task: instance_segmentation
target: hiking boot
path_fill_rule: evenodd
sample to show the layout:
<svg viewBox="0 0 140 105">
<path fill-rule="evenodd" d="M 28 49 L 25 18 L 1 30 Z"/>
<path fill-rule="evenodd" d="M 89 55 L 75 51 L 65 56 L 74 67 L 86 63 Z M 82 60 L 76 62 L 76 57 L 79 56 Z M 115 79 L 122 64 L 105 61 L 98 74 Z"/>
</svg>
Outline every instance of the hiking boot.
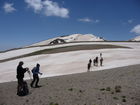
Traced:
<svg viewBox="0 0 140 105">
<path fill-rule="evenodd" d="M 42 87 L 40 85 L 36 85 L 35 88 L 37 88 Z"/>
</svg>

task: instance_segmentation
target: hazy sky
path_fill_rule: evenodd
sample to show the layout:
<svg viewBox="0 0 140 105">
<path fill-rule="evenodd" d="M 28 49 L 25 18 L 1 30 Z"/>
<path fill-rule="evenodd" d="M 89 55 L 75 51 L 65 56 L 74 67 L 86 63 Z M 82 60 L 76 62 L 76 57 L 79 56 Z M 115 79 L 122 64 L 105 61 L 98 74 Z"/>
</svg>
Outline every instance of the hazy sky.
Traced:
<svg viewBox="0 0 140 105">
<path fill-rule="evenodd" d="M 28 45 L 37 42 L 58 36 L 63 35 L 67 35 L 71 34 L 78 33 L 84 34 L 89 33 L 93 34 L 97 36 L 103 37 L 108 40 L 128 40 L 136 36 L 136 35 L 140 35 L 140 0 L 0 0 L 0 50 Z"/>
</svg>

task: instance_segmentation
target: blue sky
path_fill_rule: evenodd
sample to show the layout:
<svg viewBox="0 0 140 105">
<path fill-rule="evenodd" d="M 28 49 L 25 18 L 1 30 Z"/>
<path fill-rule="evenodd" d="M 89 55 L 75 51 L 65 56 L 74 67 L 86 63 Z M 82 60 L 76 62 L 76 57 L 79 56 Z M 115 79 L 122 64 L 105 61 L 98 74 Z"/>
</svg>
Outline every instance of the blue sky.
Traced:
<svg viewBox="0 0 140 105">
<path fill-rule="evenodd" d="M 97 36 L 103 37 L 108 40 L 128 40 L 136 36 L 136 35 L 140 35 L 140 0 L 0 0 L 0 50 L 23 46 L 27 45 L 58 36 L 63 35 L 67 35 L 71 34 L 78 33 L 84 34 L 89 33 L 93 34 Z"/>
</svg>

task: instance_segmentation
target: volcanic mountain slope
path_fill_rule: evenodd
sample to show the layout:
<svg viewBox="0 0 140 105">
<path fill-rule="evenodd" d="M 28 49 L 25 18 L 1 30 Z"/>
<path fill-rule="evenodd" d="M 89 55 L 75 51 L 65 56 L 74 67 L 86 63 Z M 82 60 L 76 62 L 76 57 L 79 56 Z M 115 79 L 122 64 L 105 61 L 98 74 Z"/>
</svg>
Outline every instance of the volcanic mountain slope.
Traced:
<svg viewBox="0 0 140 105">
<path fill-rule="evenodd" d="M 16 68 L 20 60 L 24 62 L 24 67 L 28 67 L 30 71 L 38 62 L 41 66 L 41 71 L 43 74 L 40 78 L 46 77 L 64 75 L 79 73 L 88 71 L 87 70 L 87 64 L 89 60 L 90 59 L 94 60 L 93 59 L 98 56 L 99 57 L 101 52 L 103 54 L 104 62 L 102 67 L 92 67 L 91 70 L 92 71 L 102 70 L 119 67 L 137 64 L 140 64 L 140 54 L 139 56 L 140 48 L 140 43 L 128 42 L 77 42 L 77 43 L 57 44 L 58 45 L 46 46 L 40 46 L 24 48 L 19 49 L 0 53 L 0 73 L 1 71 L 0 78 L 0 83 L 5 82 L 11 81 L 15 81 L 16 79 Z M 29 79 L 29 75 L 27 73 L 24 78 Z"/>
<path fill-rule="evenodd" d="M 31 46 L 45 45 L 52 44 L 56 44 L 63 43 L 72 42 L 87 41 L 105 41 L 103 38 L 95 36 L 96 35 L 90 34 L 71 34 L 73 35 L 62 36 L 54 38 L 39 42 L 39 43 L 32 44 Z"/>
</svg>

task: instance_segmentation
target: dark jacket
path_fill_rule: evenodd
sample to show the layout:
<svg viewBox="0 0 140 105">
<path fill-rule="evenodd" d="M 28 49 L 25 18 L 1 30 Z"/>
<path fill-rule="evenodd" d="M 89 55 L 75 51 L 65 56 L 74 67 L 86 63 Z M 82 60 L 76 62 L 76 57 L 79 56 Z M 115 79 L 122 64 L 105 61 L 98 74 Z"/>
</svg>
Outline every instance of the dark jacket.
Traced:
<svg viewBox="0 0 140 105">
<path fill-rule="evenodd" d="M 38 71 L 40 71 L 40 68 L 38 67 L 34 67 L 32 71 L 33 75 L 42 74 Z"/>
<path fill-rule="evenodd" d="M 24 77 L 24 73 L 27 71 L 25 67 L 24 69 L 21 65 L 18 65 L 17 68 L 17 79 L 23 79 Z"/>
</svg>

